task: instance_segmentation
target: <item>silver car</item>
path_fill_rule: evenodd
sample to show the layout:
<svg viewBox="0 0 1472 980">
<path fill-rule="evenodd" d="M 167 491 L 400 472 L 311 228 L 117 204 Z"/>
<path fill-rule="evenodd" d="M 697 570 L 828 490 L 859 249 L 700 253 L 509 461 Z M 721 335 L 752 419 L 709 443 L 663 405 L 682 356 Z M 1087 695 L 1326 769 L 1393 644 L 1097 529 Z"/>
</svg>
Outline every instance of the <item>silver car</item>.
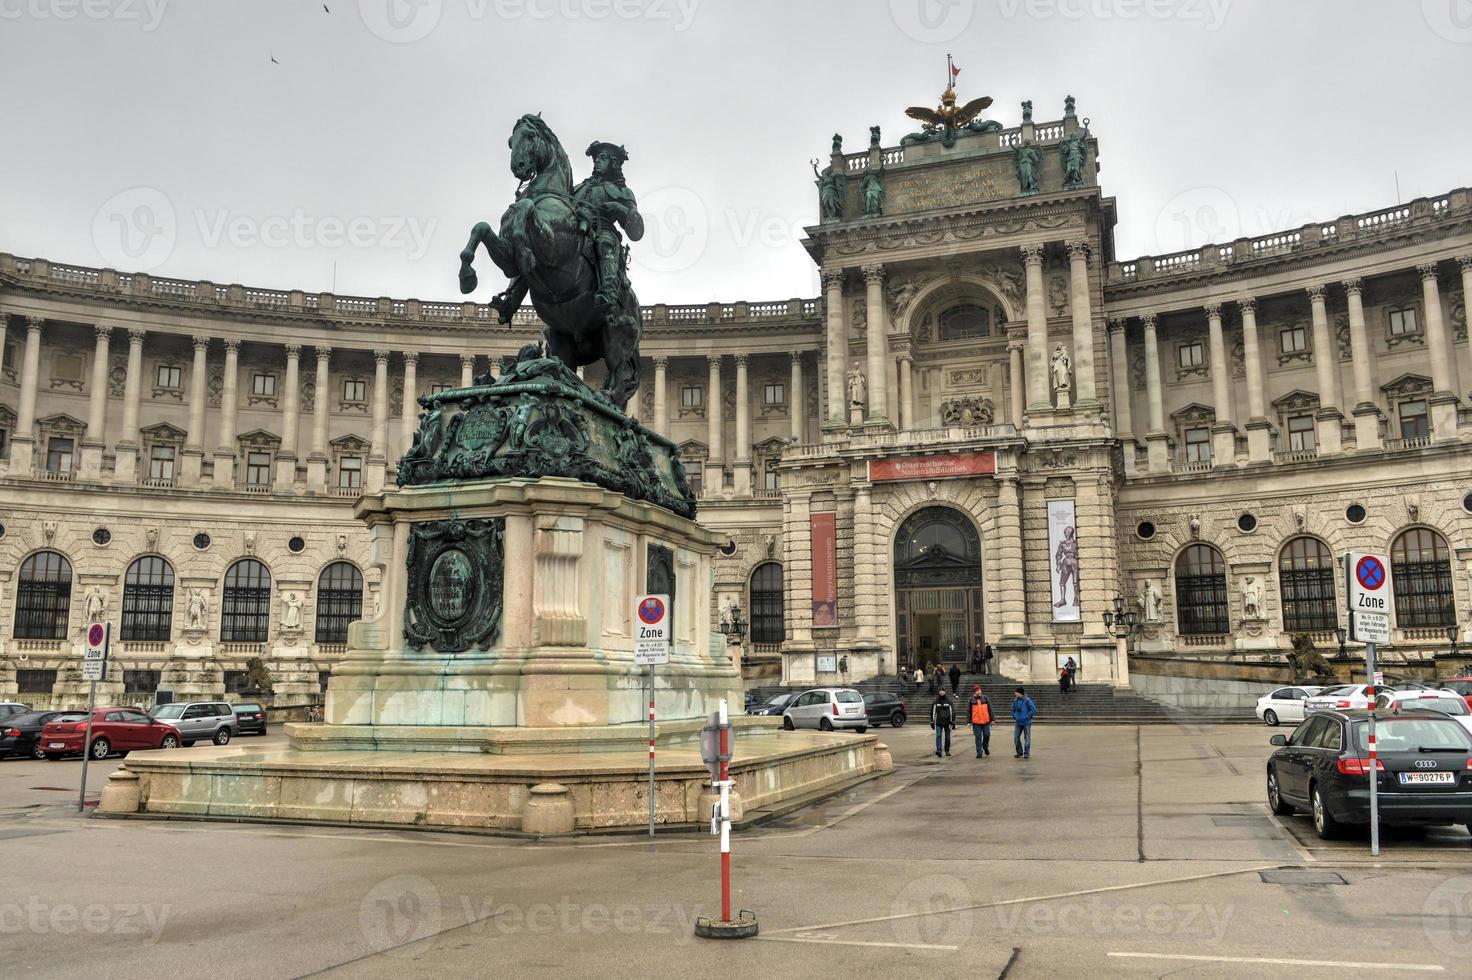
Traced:
<svg viewBox="0 0 1472 980">
<path fill-rule="evenodd" d="M 211 740 L 217 745 L 225 745 L 229 743 L 237 724 L 235 713 L 231 705 L 223 701 L 204 702 L 176 702 L 161 706 L 153 713 L 154 717 L 176 728 L 184 745 L 189 746 L 200 740 Z"/>
<path fill-rule="evenodd" d="M 850 729 L 864 734 L 869 724 L 867 710 L 861 694 L 857 690 L 842 688 L 821 688 L 807 691 L 797 697 L 783 712 L 783 728 L 789 730 L 800 728 L 815 728 L 825 731 L 840 729 Z"/>
</svg>

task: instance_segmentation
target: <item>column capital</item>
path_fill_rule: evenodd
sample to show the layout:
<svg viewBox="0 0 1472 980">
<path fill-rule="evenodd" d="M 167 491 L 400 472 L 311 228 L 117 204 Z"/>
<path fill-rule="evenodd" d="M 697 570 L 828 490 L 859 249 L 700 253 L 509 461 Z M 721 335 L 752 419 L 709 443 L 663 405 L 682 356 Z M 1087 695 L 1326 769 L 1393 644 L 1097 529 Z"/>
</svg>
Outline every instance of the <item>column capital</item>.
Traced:
<svg viewBox="0 0 1472 980">
<path fill-rule="evenodd" d="M 844 277 L 844 271 L 841 269 L 824 269 L 821 273 L 821 281 L 825 289 L 841 288 Z"/>
<path fill-rule="evenodd" d="M 1158 314 L 1152 311 L 1141 314 L 1141 320 L 1146 330 L 1153 331 L 1157 328 Z"/>
<path fill-rule="evenodd" d="M 1021 353 L 1025 351 L 1025 341 L 1013 339 L 1009 341 L 1006 348 L 1009 353 Z"/>
<path fill-rule="evenodd" d="M 301 344 L 287 344 L 283 346 L 288 359 L 299 359 L 301 351 Z"/>
<path fill-rule="evenodd" d="M 417 361 L 420 354 L 416 351 L 407 351 L 402 354 L 406 368 L 417 366 Z"/>
<path fill-rule="evenodd" d="M 1240 311 L 1244 314 L 1256 314 L 1257 301 L 1255 297 L 1242 297 L 1237 300 Z"/>
<path fill-rule="evenodd" d="M 734 362 L 738 368 L 743 368 L 747 366 L 749 357 L 749 353 L 741 352 L 733 355 Z"/>
<path fill-rule="evenodd" d="M 1463 272 L 1472 271 L 1472 253 L 1467 253 L 1456 257 L 1456 261 Z"/>
<path fill-rule="evenodd" d="M 1438 277 L 1438 267 L 1436 262 L 1417 264 L 1417 270 L 1420 276 L 1423 281 L 1435 281 Z"/>
<path fill-rule="evenodd" d="M 663 370 L 667 369 L 670 359 L 668 355 L 657 355 L 652 358 L 654 365 L 657 370 Z"/>
<path fill-rule="evenodd" d="M 146 330 L 141 328 L 129 328 L 128 332 L 130 343 L 142 344 L 146 336 Z M 238 345 L 238 341 L 227 341 L 227 348 L 232 344 Z"/>
<path fill-rule="evenodd" d="M 716 370 L 720 370 L 723 355 L 719 354 L 707 354 L 707 360 L 709 368 Z"/>
<path fill-rule="evenodd" d="M 463 353 L 458 356 L 462 367 L 473 367 L 476 359 L 476 355 L 471 353 Z"/>
<path fill-rule="evenodd" d="M 1362 282 L 1361 277 L 1348 277 L 1341 282 L 1347 294 L 1352 295 L 1359 295 L 1362 291 Z"/>
<path fill-rule="evenodd" d="M 110 325 L 102 324 L 96 324 L 94 327 L 95 337 L 98 342 L 105 343 L 109 341 L 114 328 Z"/>
<path fill-rule="evenodd" d="M 315 345 L 314 348 L 318 362 L 319 361 L 329 360 L 332 353 L 332 347 L 325 345 Z"/>
<path fill-rule="evenodd" d="M 1043 258 L 1043 244 L 1034 243 L 1020 246 L 1020 252 L 1026 266 L 1040 266 Z"/>
<path fill-rule="evenodd" d="M 1320 303 L 1324 301 L 1326 292 L 1324 284 L 1317 284 L 1306 287 L 1307 294 L 1311 302 Z"/>
<path fill-rule="evenodd" d="M 1088 241 L 1083 239 L 1076 239 L 1066 242 L 1066 248 L 1070 259 L 1080 259 L 1087 261 L 1091 250 Z"/>
<path fill-rule="evenodd" d="M 1112 334 L 1121 332 L 1126 329 L 1126 319 L 1118 317 L 1108 317 L 1106 323 L 1106 328 L 1108 333 Z"/>
<path fill-rule="evenodd" d="M 790 359 L 794 364 L 800 364 L 805 352 L 801 350 L 794 350 L 790 352 Z"/>
<path fill-rule="evenodd" d="M 1208 319 L 1214 319 L 1220 321 L 1222 312 L 1222 306 L 1220 302 L 1207 303 L 1204 308 Z"/>
<path fill-rule="evenodd" d="M 391 352 L 385 349 L 376 349 L 372 352 L 376 364 L 386 365 L 390 358 Z"/>
<path fill-rule="evenodd" d="M 913 364 L 913 356 L 911 352 L 907 351 L 901 351 L 897 356 L 898 361 L 903 364 Z"/>
<path fill-rule="evenodd" d="M 881 282 L 885 274 L 885 270 L 883 264 L 868 264 L 861 267 L 866 284 Z"/>
<path fill-rule="evenodd" d="M 211 339 L 208 335 L 193 335 L 191 338 L 193 346 L 196 352 L 203 350 L 207 352 Z"/>
<path fill-rule="evenodd" d="M 224 341 L 224 345 L 227 355 L 234 355 L 238 354 L 240 343 L 239 339 L 229 338 Z"/>
<path fill-rule="evenodd" d="M 42 329 L 46 321 L 45 317 L 27 316 L 27 332 L 32 332 L 39 333 Z"/>
</svg>

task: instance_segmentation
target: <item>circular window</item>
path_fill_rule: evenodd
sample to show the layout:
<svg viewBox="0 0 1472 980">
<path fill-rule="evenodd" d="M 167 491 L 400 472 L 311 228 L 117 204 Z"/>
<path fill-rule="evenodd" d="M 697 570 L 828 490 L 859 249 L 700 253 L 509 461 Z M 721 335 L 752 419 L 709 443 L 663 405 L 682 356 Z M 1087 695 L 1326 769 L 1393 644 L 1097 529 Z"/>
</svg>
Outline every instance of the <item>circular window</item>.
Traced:
<svg viewBox="0 0 1472 980">
<path fill-rule="evenodd" d="M 1238 518 L 1237 525 L 1240 531 L 1247 533 L 1254 531 L 1257 525 L 1257 521 L 1254 515 L 1250 513 L 1243 513 Z"/>
<path fill-rule="evenodd" d="M 1143 521 L 1138 524 L 1136 531 L 1137 536 L 1143 540 L 1150 540 L 1156 535 L 1156 527 L 1151 521 Z"/>
<path fill-rule="evenodd" d="M 208 549 L 211 543 L 211 538 L 207 533 L 199 532 L 193 538 L 193 544 L 195 548 L 202 551 Z"/>
<path fill-rule="evenodd" d="M 299 536 L 294 536 L 288 540 L 288 547 L 291 552 L 295 554 L 301 553 L 305 548 L 306 544 L 303 538 Z"/>
<path fill-rule="evenodd" d="M 1469 493 L 1463 498 L 1462 505 L 1465 511 L 1472 513 L 1472 493 Z"/>
<path fill-rule="evenodd" d="M 1366 509 L 1361 505 L 1356 503 L 1349 506 L 1346 510 L 1345 515 L 1347 520 L 1353 524 L 1360 524 L 1366 519 Z"/>
<path fill-rule="evenodd" d="M 109 530 L 105 528 L 100 527 L 95 529 L 92 535 L 92 539 L 97 546 L 106 546 L 111 541 L 111 534 Z"/>
<path fill-rule="evenodd" d="M 720 548 L 721 555 L 730 556 L 736 553 L 737 547 L 734 540 L 728 540 L 728 542 Z"/>
<path fill-rule="evenodd" d="M 2 524 L 0 524 L 0 538 L 3 538 L 5 534 L 5 526 Z"/>
</svg>

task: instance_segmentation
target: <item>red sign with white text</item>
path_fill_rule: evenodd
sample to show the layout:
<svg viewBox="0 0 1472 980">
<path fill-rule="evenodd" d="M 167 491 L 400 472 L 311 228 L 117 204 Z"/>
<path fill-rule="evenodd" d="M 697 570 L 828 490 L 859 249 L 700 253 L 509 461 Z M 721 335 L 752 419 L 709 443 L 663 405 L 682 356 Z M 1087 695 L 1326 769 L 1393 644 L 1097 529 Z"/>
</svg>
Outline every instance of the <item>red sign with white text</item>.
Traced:
<svg viewBox="0 0 1472 980">
<path fill-rule="evenodd" d="M 814 513 L 810 517 L 812 574 L 812 614 L 814 627 L 834 627 L 838 626 L 836 608 L 836 579 L 837 569 L 836 546 L 836 513 Z"/>
<path fill-rule="evenodd" d="M 994 452 L 985 451 L 972 453 L 905 457 L 868 461 L 868 478 L 872 482 L 918 479 L 939 479 L 992 474 L 996 473 L 996 458 Z"/>
</svg>

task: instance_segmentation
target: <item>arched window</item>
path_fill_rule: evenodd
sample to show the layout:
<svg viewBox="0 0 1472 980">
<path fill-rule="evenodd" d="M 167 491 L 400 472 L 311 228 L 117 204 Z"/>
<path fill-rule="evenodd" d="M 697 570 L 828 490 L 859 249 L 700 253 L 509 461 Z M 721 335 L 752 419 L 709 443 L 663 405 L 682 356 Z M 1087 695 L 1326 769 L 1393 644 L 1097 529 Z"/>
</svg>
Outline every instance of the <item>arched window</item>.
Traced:
<svg viewBox="0 0 1472 980">
<path fill-rule="evenodd" d="M 221 638 L 222 642 L 264 643 L 268 638 L 271 588 L 271 575 L 262 563 L 254 559 L 243 559 L 230 566 L 225 575 L 221 613 Z"/>
<path fill-rule="evenodd" d="M 1284 630 L 1289 633 L 1332 631 L 1338 626 L 1338 617 L 1334 580 L 1336 565 L 1328 547 L 1316 538 L 1302 536 L 1291 539 L 1281 553 L 1279 563 L 1279 579 Z"/>
<path fill-rule="evenodd" d="M 781 644 L 785 638 L 782 566 L 776 562 L 764 562 L 753 571 L 750 582 L 750 633 L 752 644 Z"/>
<path fill-rule="evenodd" d="M 16 639 L 60 640 L 65 638 L 69 619 L 72 569 L 68 560 L 57 552 L 43 551 L 30 556 L 21 563 L 16 590 L 16 610 L 13 635 Z"/>
<path fill-rule="evenodd" d="M 171 630 L 174 587 L 174 571 L 166 560 L 157 556 L 144 556 L 135 560 L 128 568 L 125 577 L 122 608 L 121 639 L 140 641 L 168 641 L 171 637 Z"/>
<path fill-rule="evenodd" d="M 1217 548 L 1204 544 L 1192 544 L 1178 557 L 1176 565 L 1176 595 L 1179 634 L 1184 635 L 1209 635 L 1229 633 L 1228 595 L 1224 561 Z"/>
<path fill-rule="evenodd" d="M 938 317 L 940 339 L 944 341 L 988 337 L 990 333 L 990 312 L 986 307 L 974 304 L 963 304 L 950 307 L 941 312 Z"/>
<path fill-rule="evenodd" d="M 325 567 L 319 577 L 316 600 L 316 642 L 321 643 L 346 643 L 348 624 L 362 617 L 363 578 L 359 570 L 347 561 L 336 561 Z"/>
<path fill-rule="evenodd" d="M 1431 627 L 1445 627 L 1456 623 L 1451 565 L 1446 543 L 1440 535 L 1430 529 L 1414 528 L 1402 533 L 1393 543 L 1390 556 L 1397 625 L 1402 628 Z"/>
</svg>

